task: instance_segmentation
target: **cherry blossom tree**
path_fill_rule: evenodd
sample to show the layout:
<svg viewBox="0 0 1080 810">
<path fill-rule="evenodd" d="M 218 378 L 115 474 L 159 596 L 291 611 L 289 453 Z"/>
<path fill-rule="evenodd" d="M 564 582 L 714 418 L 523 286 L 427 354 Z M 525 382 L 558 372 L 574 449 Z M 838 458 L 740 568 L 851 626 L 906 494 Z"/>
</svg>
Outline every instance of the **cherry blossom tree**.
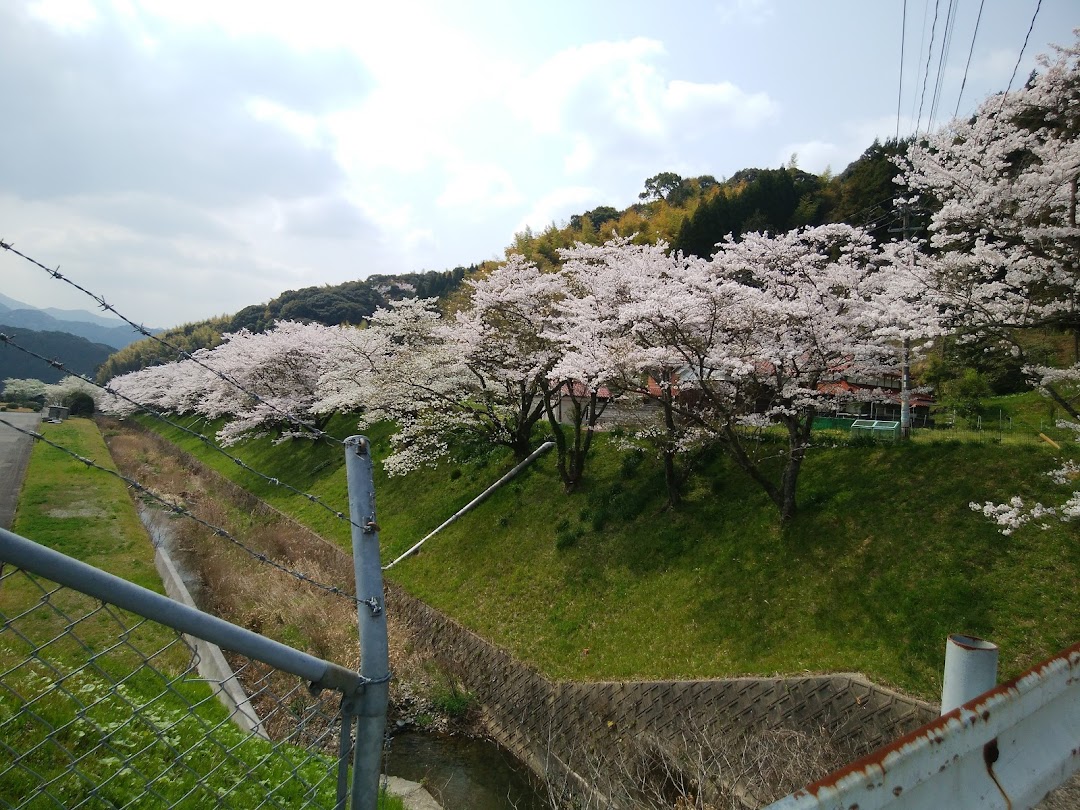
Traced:
<svg viewBox="0 0 1080 810">
<path fill-rule="evenodd" d="M 797 483 L 810 442 L 813 420 L 822 408 L 831 407 L 836 393 L 833 384 L 842 378 L 870 378 L 898 368 L 897 335 L 914 332 L 915 313 L 907 306 L 907 267 L 896 263 L 895 250 L 881 251 L 865 231 L 845 225 L 827 225 L 778 235 L 748 234 L 740 241 L 726 240 L 702 272 L 692 272 L 675 280 L 683 289 L 678 315 L 658 326 L 684 360 L 682 385 L 687 394 L 678 400 L 680 415 L 719 441 L 736 464 L 764 489 L 786 522 L 796 514 Z M 776 424 L 784 433 L 779 446 L 764 430 Z"/>
<path fill-rule="evenodd" d="M 225 335 L 220 346 L 195 352 L 190 359 L 144 369 L 113 379 L 108 388 L 115 395 L 104 398 L 101 408 L 119 415 L 137 410 L 133 402 L 167 413 L 196 413 L 210 419 L 229 418 L 218 434 L 218 441 L 227 446 L 247 438 L 273 433 L 281 440 L 296 437 L 318 438 L 329 414 L 315 411 L 320 370 L 339 344 L 346 340 L 348 327 L 280 321 L 265 333 L 238 332 Z"/>
<path fill-rule="evenodd" d="M 209 386 L 210 373 L 190 360 L 186 360 L 153 366 L 115 377 L 105 386 L 105 394 L 99 398 L 99 410 L 117 416 L 125 416 L 138 412 L 140 406 L 157 411 L 176 414 L 195 413 L 197 404 Z M 201 350 L 197 355 L 210 350 Z"/>
<path fill-rule="evenodd" d="M 75 395 L 84 394 L 96 401 L 100 394 L 100 389 L 91 381 L 75 375 L 68 375 L 55 384 L 46 385 L 44 389 L 47 403 L 60 405 L 70 402 Z"/>
<path fill-rule="evenodd" d="M 928 198 L 937 204 L 929 225 L 933 261 L 924 262 L 926 286 L 959 336 L 990 336 L 1023 360 L 1022 332 L 1038 328 L 1072 332 L 1077 363 L 1066 369 L 1028 364 L 1034 382 L 1070 416 L 1069 426 L 1080 425 L 1076 396 L 1080 389 L 1080 230 L 1077 223 L 1077 189 L 1080 176 L 1080 42 L 1040 58 L 1040 70 L 1022 89 L 986 99 L 970 119 L 954 121 L 911 149 L 899 180 L 917 198 Z M 1027 508 L 1019 498 L 1005 504 L 972 505 L 1010 531 L 1053 508 L 1037 505 Z M 1059 510 L 1062 516 L 1075 516 L 1080 493 L 1075 493 Z"/>
<path fill-rule="evenodd" d="M 46 395 L 46 385 L 43 381 L 35 379 L 8 378 L 4 380 L 3 395 L 9 400 L 29 401 Z"/>
<path fill-rule="evenodd" d="M 226 446 L 257 435 L 276 434 L 280 440 L 291 438 L 318 438 L 330 415 L 314 409 L 319 397 L 317 388 L 322 368 L 350 327 L 288 321 L 277 321 L 272 328 L 262 333 L 251 333 L 246 330 L 223 336 L 223 342 L 208 353 L 206 364 L 219 373 L 210 379 L 210 388 L 196 410 L 208 416 L 230 415 L 230 421 L 218 432 L 218 439 Z"/>
<path fill-rule="evenodd" d="M 545 416 L 550 370 L 558 356 L 558 345 L 544 334 L 551 302 L 561 295 L 561 277 L 540 272 L 534 264 L 515 255 L 484 279 L 468 282 L 468 306 L 449 319 L 439 315 L 433 299 L 408 299 L 375 311 L 366 330 L 359 332 L 321 376 L 319 410 L 363 406 L 362 426 L 387 419 L 398 426 L 392 440 L 396 450 L 383 462 L 391 474 L 403 474 L 420 466 L 435 464 L 457 442 L 478 441 L 508 447 L 521 459 L 530 453 L 534 425 Z"/>
<path fill-rule="evenodd" d="M 930 219 L 930 244 L 939 261 L 929 265 L 929 285 L 955 326 L 971 330 L 994 330 L 1006 340 L 1010 330 L 1055 326 L 1076 330 L 1080 325 L 1080 234 L 1076 220 L 1077 187 L 1080 165 L 1080 48 L 1061 49 L 1055 62 L 1041 56 L 1042 71 L 1024 89 L 986 99 L 970 119 L 956 120 L 909 150 L 899 182 L 915 193 L 938 203 Z"/>
<path fill-rule="evenodd" d="M 461 427 L 466 375 L 455 347 L 447 339 L 446 323 L 436 307 L 436 299 L 404 299 L 374 311 L 367 328 L 353 332 L 348 342 L 340 344 L 320 376 L 317 412 L 361 411 L 360 429 L 382 421 L 394 422 L 398 429 L 391 438 L 395 451 L 383 461 L 387 472 L 399 475 L 436 462 L 448 453 L 452 439 Z"/>
<path fill-rule="evenodd" d="M 558 448 L 557 467 L 566 492 L 573 492 L 583 478 L 598 423 L 612 398 L 626 389 L 626 369 L 622 363 L 630 343 L 628 330 L 619 319 L 620 307 L 633 299 L 635 288 L 648 282 L 660 270 L 644 258 L 649 249 L 632 248 L 628 239 L 617 238 L 600 247 L 581 243 L 560 251 L 562 262 L 559 272 L 563 279 L 565 294 L 554 302 L 548 336 L 560 346 L 559 357 L 551 371 L 548 416 Z M 639 388 L 640 374 L 631 375 L 632 388 Z M 651 251 L 665 262 L 662 251 Z"/>
<path fill-rule="evenodd" d="M 624 237 L 617 237 L 600 246 L 581 244 L 562 251 L 562 270 L 568 294 L 558 302 L 552 328 L 562 344 L 562 354 L 551 374 L 571 401 L 573 445 L 565 452 L 565 469 L 559 469 L 568 490 L 572 490 L 582 475 L 602 407 L 598 393 L 603 389 L 655 404 L 654 419 L 645 418 L 631 433 L 638 442 L 656 450 L 664 466 L 669 506 L 677 505 L 688 468 L 679 466 L 678 459 L 699 446 L 700 433 L 677 417 L 675 402 L 679 392 L 675 379 L 683 359 L 653 330 L 655 321 L 634 308 L 646 300 L 661 308 L 675 302 L 664 289 L 685 264 L 700 265 L 700 260 L 669 253 L 667 244 L 639 245 Z"/>
<path fill-rule="evenodd" d="M 564 295 L 563 277 L 557 274 L 541 272 L 535 264 L 517 255 L 513 255 L 484 279 L 470 282 L 470 306 L 458 313 L 450 330 L 450 336 L 470 377 L 469 402 L 476 415 L 487 427 L 492 440 L 511 449 L 518 458 L 524 458 L 531 450 L 531 437 L 535 424 L 546 415 L 551 392 L 550 373 L 560 356 L 561 348 L 547 333 L 554 302 Z"/>
<path fill-rule="evenodd" d="M 795 515 L 797 481 L 809 442 L 813 419 L 824 401 L 834 406 L 836 391 L 828 385 L 846 376 L 875 376 L 897 367 L 903 342 L 933 333 L 934 317 L 919 301 L 921 290 L 909 268 L 916 253 L 908 243 L 878 247 L 865 232 L 842 224 L 788 233 L 777 237 L 751 233 L 740 241 L 728 239 L 710 262 L 668 251 L 666 244 L 637 245 L 620 238 L 601 246 L 580 245 L 563 253 L 568 294 L 557 307 L 565 350 L 552 372 L 564 379 L 579 380 L 584 394 L 605 386 L 629 392 L 655 404 L 656 419 L 640 428 L 636 435 L 658 447 L 664 463 L 669 505 L 677 504 L 695 451 L 718 445 L 770 495 L 785 522 Z M 773 426 L 784 428 L 784 440 L 778 449 Z"/>
</svg>

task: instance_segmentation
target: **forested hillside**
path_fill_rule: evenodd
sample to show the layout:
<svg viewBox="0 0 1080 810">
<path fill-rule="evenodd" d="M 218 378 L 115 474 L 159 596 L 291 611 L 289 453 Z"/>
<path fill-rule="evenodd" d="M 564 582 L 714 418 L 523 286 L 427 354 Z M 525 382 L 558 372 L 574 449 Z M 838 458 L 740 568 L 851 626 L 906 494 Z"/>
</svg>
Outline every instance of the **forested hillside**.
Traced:
<svg viewBox="0 0 1080 810">
<path fill-rule="evenodd" d="M 86 339 L 66 332 L 50 331 L 36 331 L 0 323 L 0 333 L 11 337 L 20 346 L 41 356 L 51 359 L 60 358 L 67 368 L 78 374 L 93 376 L 99 367 L 113 353 L 113 347 L 98 343 L 93 343 Z M 36 379 L 48 384 L 57 383 L 68 373 L 50 366 L 38 359 L 4 342 L 0 342 L 0 380 L 11 378 L 22 379 Z"/>
<path fill-rule="evenodd" d="M 178 359 L 178 349 L 189 352 L 218 345 L 231 319 L 227 316 L 183 325 L 170 329 L 152 338 L 144 338 L 110 355 L 97 372 L 98 382 L 105 382 L 119 375 L 138 370 L 164 362 L 172 362 Z"/>
<path fill-rule="evenodd" d="M 539 233 L 527 229 L 517 234 L 508 251 L 522 254 L 543 268 L 560 264 L 559 249 L 572 247 L 576 243 L 601 244 L 616 234 L 634 237 L 635 243 L 667 242 L 673 249 L 708 259 L 729 234 L 737 239 L 747 232 L 766 231 L 775 235 L 798 227 L 842 223 L 865 227 L 878 241 L 887 241 L 903 220 L 894 203 L 901 189 L 894 181 L 900 170 L 893 159 L 906 153 L 909 142 L 876 142 L 839 175 L 813 175 L 798 169 L 795 155 L 787 166 L 776 169 L 746 168 L 721 181 L 710 175 L 686 178 L 667 170 L 645 180 L 638 202 L 622 210 L 604 205 L 573 216 L 563 225 L 553 224 Z M 919 221 L 909 217 L 909 225 L 916 226 Z"/>
<path fill-rule="evenodd" d="M 788 166 L 777 169 L 745 169 L 722 181 L 708 175 L 686 179 L 668 170 L 645 180 L 638 202 L 622 210 L 605 205 L 573 215 L 562 226 L 554 223 L 538 234 L 525 228 L 506 249 L 507 255 L 520 254 L 544 270 L 559 266 L 562 261 L 559 251 L 580 243 L 600 245 L 616 234 L 633 237 L 638 245 L 666 241 L 673 250 L 708 258 L 729 234 L 737 238 L 753 230 L 780 233 L 802 226 L 839 222 L 865 226 L 876 239 L 885 240 L 899 220 L 892 205 L 898 189 L 893 180 L 899 171 L 892 159 L 906 150 L 907 144 L 891 141 L 883 145 L 877 142 L 838 176 L 816 176 L 798 169 L 794 157 Z M 269 302 L 250 305 L 237 313 L 173 328 L 155 339 L 140 340 L 111 355 L 98 372 L 99 382 L 152 365 L 178 360 L 178 349 L 189 351 L 219 345 L 222 334 L 246 330 L 263 333 L 279 320 L 328 325 L 363 325 L 376 309 L 403 298 L 438 298 L 445 303 L 452 299 L 466 277 L 488 274 L 495 266 L 494 261 L 446 270 L 371 276 L 365 279 L 286 291 Z"/>
<path fill-rule="evenodd" d="M 223 334 L 246 330 L 257 333 L 266 332 L 276 321 L 293 321 L 334 326 L 344 324 L 361 325 L 379 308 L 394 300 L 413 297 L 443 298 L 451 294 L 467 273 L 477 270 L 475 265 L 469 268 L 460 267 L 446 271 L 373 276 L 363 280 L 289 290 L 267 303 L 248 306 L 236 313 L 179 326 L 154 337 L 140 340 L 109 356 L 98 373 L 98 381 L 103 383 L 121 374 L 180 359 L 178 349 L 187 352 L 218 346 Z"/>
</svg>

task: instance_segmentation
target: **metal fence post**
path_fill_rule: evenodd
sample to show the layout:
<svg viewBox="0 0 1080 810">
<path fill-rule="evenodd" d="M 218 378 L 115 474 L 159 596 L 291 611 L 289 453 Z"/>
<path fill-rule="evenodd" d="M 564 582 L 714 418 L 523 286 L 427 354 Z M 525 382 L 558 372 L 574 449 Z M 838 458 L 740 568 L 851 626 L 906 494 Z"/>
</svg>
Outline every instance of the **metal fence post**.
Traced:
<svg viewBox="0 0 1080 810">
<path fill-rule="evenodd" d="M 388 644 L 383 587 L 374 498 L 373 467 L 368 438 L 361 436 L 352 436 L 345 440 L 347 477 L 356 586 L 361 656 L 361 675 L 371 680 L 365 687 L 359 703 L 354 751 L 351 807 L 355 810 L 376 810 L 388 699 Z"/>
<path fill-rule="evenodd" d="M 976 637 L 950 633 L 947 639 L 941 706 L 942 715 L 993 688 L 997 681 L 998 647 L 990 642 Z"/>
</svg>

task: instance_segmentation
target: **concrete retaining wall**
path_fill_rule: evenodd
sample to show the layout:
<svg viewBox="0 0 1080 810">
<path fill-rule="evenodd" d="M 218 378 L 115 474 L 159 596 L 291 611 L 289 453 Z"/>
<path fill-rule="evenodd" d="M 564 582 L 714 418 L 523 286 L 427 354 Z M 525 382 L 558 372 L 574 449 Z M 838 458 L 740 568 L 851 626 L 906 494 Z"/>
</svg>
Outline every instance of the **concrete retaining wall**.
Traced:
<svg viewBox="0 0 1080 810">
<path fill-rule="evenodd" d="M 487 725 L 496 739 L 541 776 L 585 789 L 595 783 L 595 768 L 634 770 L 644 761 L 687 757 L 688 743 L 705 735 L 712 741 L 743 740 L 749 735 L 785 730 L 825 736 L 841 752 L 865 752 L 919 727 L 937 715 L 933 706 L 872 684 L 860 675 L 844 674 L 790 678 L 739 678 L 693 681 L 654 681 L 585 683 L 553 682 L 389 582 L 387 608 L 406 620 L 417 642 L 425 646 L 437 662 L 455 676 L 480 702 Z M 727 784 L 722 787 L 741 797 L 748 806 L 759 806 L 765 798 L 751 785 Z"/>
</svg>

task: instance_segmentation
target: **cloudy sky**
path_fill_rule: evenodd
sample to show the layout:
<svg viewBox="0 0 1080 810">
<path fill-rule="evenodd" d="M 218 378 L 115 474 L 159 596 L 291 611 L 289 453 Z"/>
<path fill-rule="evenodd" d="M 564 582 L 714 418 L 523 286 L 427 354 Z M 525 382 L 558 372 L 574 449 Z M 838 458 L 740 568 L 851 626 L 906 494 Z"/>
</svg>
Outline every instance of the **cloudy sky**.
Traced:
<svg viewBox="0 0 1080 810">
<path fill-rule="evenodd" d="M 536 230 L 598 205 L 626 206 L 635 201 L 645 179 L 662 171 L 722 178 L 744 167 L 779 167 L 796 152 L 800 169 L 840 171 L 873 141 L 946 119 L 1008 85 L 1038 0 L 988 0 L 982 13 L 962 96 L 960 91 L 980 3 L 958 0 L 944 39 L 949 2 L 930 0 L 724 0 L 660 3 L 655 0 L 548 0 L 530 4 L 490 0 L 302 0 L 1 0 L 0 19 L 0 237 L 106 298 L 128 317 L 152 326 L 173 326 L 268 300 L 286 289 L 366 277 L 370 274 L 440 270 L 502 256 L 514 233 L 529 225 Z M 0 253 L 0 292 L 35 306 L 92 309 L 94 303 L 9 253 Z M 1070 44 L 1080 16 L 1075 0 L 1043 0 L 1014 85 L 1022 82 L 1051 43 Z"/>
</svg>

